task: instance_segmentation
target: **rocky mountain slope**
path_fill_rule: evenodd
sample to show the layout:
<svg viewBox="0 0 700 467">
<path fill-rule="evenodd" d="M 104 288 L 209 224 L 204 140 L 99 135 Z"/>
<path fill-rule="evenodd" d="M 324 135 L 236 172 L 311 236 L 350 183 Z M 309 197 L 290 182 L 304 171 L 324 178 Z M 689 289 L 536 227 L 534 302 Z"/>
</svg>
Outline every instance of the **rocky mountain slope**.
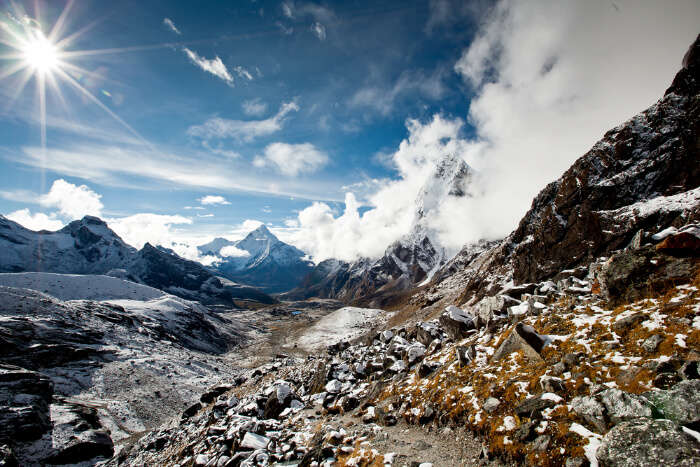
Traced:
<svg viewBox="0 0 700 467">
<path fill-rule="evenodd" d="M 128 245 L 99 218 L 87 216 L 80 220 L 72 222 L 57 232 L 42 231 L 34 232 L 0 215 L 0 272 L 47 272 L 69 274 L 106 274 L 154 287 L 184 298 L 206 302 L 232 303 L 236 299 L 258 301 L 264 303 L 274 303 L 274 299 L 252 287 L 223 282 L 200 264 L 180 257 L 147 244 L 140 251 Z"/>
<path fill-rule="evenodd" d="M 452 254 L 440 245 L 437 233 L 430 225 L 427 213 L 437 211 L 440 204 L 450 197 L 473 196 L 471 182 L 476 173 L 460 157 L 447 155 L 438 162 L 416 198 L 413 225 L 408 233 L 388 247 L 380 258 L 362 258 L 351 263 L 331 259 L 321 262 L 304 279 L 296 289 L 282 296 L 297 299 L 315 297 L 335 298 L 350 303 L 359 303 L 371 306 L 387 306 L 399 296 L 414 287 L 430 280 L 438 269 L 444 265 Z"/>
<path fill-rule="evenodd" d="M 300 281 L 311 269 L 313 264 L 305 258 L 305 253 L 298 249 L 279 240 L 264 224 L 247 235 L 244 239 L 234 242 L 221 238 L 217 238 L 207 244 L 198 247 L 200 253 L 217 256 L 221 258 L 213 267 L 217 273 L 235 282 L 252 285 L 268 293 L 277 293 L 286 291 L 298 286 Z M 232 247 L 237 250 L 235 255 L 227 254 L 225 247 Z"/>
<path fill-rule="evenodd" d="M 223 318 L 197 303 L 188 301 L 149 287 L 106 276 L 30 273 L 0 275 L 0 283 L 14 286 L 0 285 L 0 443 L 20 465 L 90 463 L 112 456 L 114 442 L 158 425 L 169 419 L 169 410 L 182 410 L 224 372 L 229 376 L 238 370 L 220 356 L 243 339 L 247 328 L 239 323 Z M 63 299 L 27 288 L 39 285 Z M 102 290 L 108 300 L 87 300 L 86 296 L 96 298 Z"/>
</svg>

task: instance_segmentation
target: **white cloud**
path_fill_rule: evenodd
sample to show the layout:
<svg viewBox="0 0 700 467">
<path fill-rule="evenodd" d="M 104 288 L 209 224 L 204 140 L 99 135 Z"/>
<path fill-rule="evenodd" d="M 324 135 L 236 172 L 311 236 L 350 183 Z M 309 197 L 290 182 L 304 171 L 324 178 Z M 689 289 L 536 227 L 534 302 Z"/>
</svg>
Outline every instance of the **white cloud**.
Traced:
<svg viewBox="0 0 700 467">
<path fill-rule="evenodd" d="M 312 32 L 318 39 L 322 41 L 326 39 L 326 29 L 324 25 L 319 22 L 315 22 L 310 28 Z"/>
<path fill-rule="evenodd" d="M 219 253 L 221 257 L 246 257 L 251 256 L 249 252 L 245 250 L 239 249 L 232 245 L 230 245 L 222 248 Z"/>
<path fill-rule="evenodd" d="M 22 225 L 27 228 L 34 231 L 43 230 L 55 231 L 60 229 L 66 224 L 57 218 L 55 213 L 47 214 L 39 212 L 32 214 L 29 209 L 21 209 L 5 215 L 7 218 Z"/>
<path fill-rule="evenodd" d="M 194 51 L 193 51 L 188 48 L 183 48 L 183 50 L 190 60 L 194 64 L 206 72 L 210 73 L 226 82 L 228 85 L 233 86 L 234 82 L 234 78 L 233 77 L 219 56 L 217 56 L 213 59 L 207 59 L 199 55 Z"/>
<path fill-rule="evenodd" d="M 361 214 L 354 196 L 347 196 L 344 213 L 338 216 L 327 203 L 314 203 L 299 214 L 300 229 L 294 243 L 312 253 L 316 261 L 331 257 L 350 260 L 360 256 L 379 256 L 387 245 L 407 232 L 412 222 L 415 198 L 434 162 L 447 153 L 458 155 L 480 171 L 478 197 L 445 202 L 429 215 L 428 221 L 444 244 L 451 249 L 481 238 L 501 238 L 514 229 L 536 194 L 590 148 L 609 129 L 622 122 L 660 98 L 680 66 L 681 57 L 696 37 L 700 5 L 693 1 L 664 2 L 616 1 L 617 8 L 604 2 L 523 2 L 507 1 L 499 3 L 482 22 L 475 39 L 454 67 L 474 89 L 467 118 L 477 136 L 466 140 L 461 131 L 464 121 L 437 116 L 428 122 L 408 121 L 409 136 L 391 157 L 399 176 L 368 197 L 369 210 Z"/>
<path fill-rule="evenodd" d="M 172 20 L 167 17 L 163 19 L 163 24 L 167 27 L 173 32 L 181 36 L 181 32 L 176 26 Z"/>
<path fill-rule="evenodd" d="M 203 205 L 230 205 L 231 203 L 226 200 L 223 196 L 217 195 L 207 195 L 197 200 Z"/>
<path fill-rule="evenodd" d="M 266 112 L 267 108 L 267 103 L 263 102 L 260 98 L 255 98 L 257 99 L 247 100 L 242 103 L 242 107 L 245 114 L 247 115 L 260 117 Z"/>
<path fill-rule="evenodd" d="M 362 256 L 375 257 L 381 255 L 389 244 L 408 232 L 414 219 L 416 208 L 415 201 L 436 162 L 447 154 L 462 154 L 467 144 L 458 137 L 463 123 L 459 120 L 448 120 L 437 115 L 431 121 L 424 124 L 411 119 L 407 123 L 409 135 L 392 155 L 393 163 L 399 174 L 399 179 L 371 181 L 376 190 L 367 197 L 366 202 L 371 208 L 360 214 L 360 204 L 352 192 L 346 195 L 344 212 L 339 217 L 327 203 L 316 202 L 299 213 L 298 218 L 299 230 L 293 235 L 292 243 L 311 254 L 316 262 L 330 257 L 350 261 Z"/>
<path fill-rule="evenodd" d="M 271 166 L 283 174 L 289 176 L 296 176 L 302 173 L 311 173 L 316 171 L 328 163 L 329 158 L 326 153 L 318 149 L 312 143 L 290 144 L 278 142 L 272 143 L 265 147 L 264 154 L 255 157 L 253 164 L 258 167 L 262 167 Z"/>
<path fill-rule="evenodd" d="M 101 196 L 85 185 L 78 186 L 68 182 L 63 179 L 59 179 L 54 181 L 48 193 L 40 197 L 39 202 L 43 207 L 49 207 L 58 208 L 61 215 L 71 220 L 78 219 L 86 215 L 90 215 L 99 217 L 102 212 L 103 205 L 100 200 Z"/>
<path fill-rule="evenodd" d="M 165 215 L 149 213 L 140 213 L 119 218 L 109 218 L 105 219 L 111 229 L 121 237 L 125 242 L 138 249 L 149 243 L 154 246 L 159 245 L 172 249 L 181 256 L 190 259 L 196 259 L 198 255 L 195 247 L 191 247 L 176 240 L 177 234 L 173 229 L 173 225 L 192 224 L 192 220 L 186 217 L 178 215 Z"/>
<path fill-rule="evenodd" d="M 200 125 L 191 126 L 187 131 L 188 135 L 199 137 L 205 139 L 215 139 L 231 138 L 243 141 L 249 142 L 258 137 L 269 135 L 281 130 L 285 118 L 290 112 L 299 110 L 299 106 L 293 101 L 282 104 L 277 114 L 267 119 L 248 121 L 223 119 L 218 117 L 212 118 Z"/>
<path fill-rule="evenodd" d="M 252 75 L 248 70 L 241 66 L 236 66 L 235 65 L 234 70 L 240 78 L 244 78 L 248 80 L 253 80 L 253 76 Z"/>
</svg>

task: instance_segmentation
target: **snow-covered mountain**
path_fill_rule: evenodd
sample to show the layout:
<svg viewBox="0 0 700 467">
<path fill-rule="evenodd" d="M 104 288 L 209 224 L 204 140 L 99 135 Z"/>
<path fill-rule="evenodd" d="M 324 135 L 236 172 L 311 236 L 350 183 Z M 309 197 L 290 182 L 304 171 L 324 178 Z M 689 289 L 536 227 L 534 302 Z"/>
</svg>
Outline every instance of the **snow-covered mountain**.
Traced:
<svg viewBox="0 0 700 467">
<path fill-rule="evenodd" d="M 59 231 L 32 231 L 0 215 L 0 272 L 46 272 L 68 274 L 99 274 L 117 277 L 144 284 L 190 300 L 230 303 L 235 299 L 253 300 L 273 304 L 273 299 L 264 293 L 252 287 L 229 283 L 224 284 L 217 276 L 197 262 L 186 260 L 173 253 L 147 244 L 139 251 L 128 245 L 99 218 L 90 216 L 72 222 Z"/>
<path fill-rule="evenodd" d="M 241 240 L 234 242 L 221 238 L 217 238 L 207 244 L 198 247 L 200 254 L 206 254 L 218 256 L 223 259 L 213 266 L 217 273 L 236 282 L 257 287 L 269 293 L 282 292 L 296 287 L 305 275 L 311 271 L 313 264 L 305 258 L 305 253 L 298 249 L 279 240 L 265 225 L 261 225 Z"/>
<path fill-rule="evenodd" d="M 125 268 L 137 250 L 128 245 L 99 218 L 87 216 L 80 220 L 74 221 L 56 232 L 42 231 L 34 232 L 0 215 L 0 272 L 40 271 L 77 274 L 103 274 L 113 269 Z"/>
<path fill-rule="evenodd" d="M 383 255 L 378 258 L 363 258 L 350 263 L 331 259 L 319 263 L 297 288 L 284 296 L 291 298 L 306 298 L 314 296 L 339 299 L 349 302 L 359 301 L 372 306 L 387 306 L 386 297 L 394 298 L 401 293 L 430 280 L 435 272 L 442 267 L 454 252 L 448 252 L 440 243 L 437 232 L 430 224 L 430 213 L 435 212 L 443 202 L 451 197 L 459 198 L 472 195 L 474 171 L 464 160 L 455 155 L 448 154 L 439 161 L 421 189 L 415 201 L 414 221 L 408 233 L 387 247 Z"/>
</svg>

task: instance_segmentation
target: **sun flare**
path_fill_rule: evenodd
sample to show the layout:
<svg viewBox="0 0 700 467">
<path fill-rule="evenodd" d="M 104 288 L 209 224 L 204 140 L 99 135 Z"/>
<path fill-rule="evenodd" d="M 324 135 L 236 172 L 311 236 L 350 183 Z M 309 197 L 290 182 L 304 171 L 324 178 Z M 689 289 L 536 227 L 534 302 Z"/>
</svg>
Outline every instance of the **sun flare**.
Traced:
<svg viewBox="0 0 700 467">
<path fill-rule="evenodd" d="M 46 73 L 56 69 L 59 65 L 60 61 L 60 50 L 47 38 L 40 31 L 36 31 L 26 43 L 22 49 L 23 58 L 26 63 L 37 72 Z"/>
</svg>

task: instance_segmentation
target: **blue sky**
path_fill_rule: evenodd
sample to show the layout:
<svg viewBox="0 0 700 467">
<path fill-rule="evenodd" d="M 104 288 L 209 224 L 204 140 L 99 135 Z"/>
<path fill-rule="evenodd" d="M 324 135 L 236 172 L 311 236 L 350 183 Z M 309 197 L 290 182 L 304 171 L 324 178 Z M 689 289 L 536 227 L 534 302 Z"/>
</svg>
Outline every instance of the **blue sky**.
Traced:
<svg viewBox="0 0 700 467">
<path fill-rule="evenodd" d="M 445 206 L 436 212 L 433 227 L 444 244 L 456 248 L 470 240 L 501 237 L 514 228 L 535 193 L 584 153 L 604 132 L 654 102 L 672 79 L 685 49 L 697 33 L 698 2 L 681 0 L 665 6 L 653 1 L 584 2 L 389 1 L 259 1 L 213 2 L 167 1 L 2 1 L 0 35 L 0 212 L 33 228 L 52 228 L 88 213 L 102 216 L 131 243 L 198 243 L 217 235 L 237 237 L 260 221 L 318 258 L 375 255 L 410 228 L 415 197 L 437 159 L 454 152 L 485 174 L 484 196 L 470 205 Z M 39 33 L 56 45 L 59 63 L 42 73 L 27 52 Z M 37 89 L 40 75 L 46 78 L 45 141 Z"/>
<path fill-rule="evenodd" d="M 65 59 L 95 75 L 85 75 L 79 81 L 134 132 L 68 85 L 60 84 L 67 108 L 48 90 L 46 152 L 65 151 L 113 161 L 115 169 L 101 166 L 92 171 L 33 160 L 26 152 L 40 152 L 40 132 L 34 82 L 32 78 L 10 108 L 4 109 L 0 127 L 3 157 L 0 161 L 0 182 L 5 192 L 28 191 L 39 195 L 47 192 L 56 178 L 87 187 L 102 195 L 105 216 L 123 216 L 140 212 L 193 215 L 183 207 L 197 205 L 197 199 L 210 194 L 225 196 L 230 205 L 208 207 L 197 215 L 214 214 L 211 218 L 197 218 L 197 224 L 210 224 L 214 229 L 252 219 L 280 224 L 314 200 L 343 201 L 344 187 L 370 179 L 395 176 L 379 154 L 393 151 L 406 135 L 406 118 L 427 118 L 438 111 L 450 116 L 466 114 L 465 87 L 452 67 L 473 32 L 474 11 L 464 11 L 459 23 L 433 23 L 429 1 L 349 2 L 326 3 L 245 1 L 208 4 L 205 9 L 197 2 L 122 2 L 78 1 L 68 12 L 64 36 L 89 27 L 64 49 L 70 51 L 96 50 L 92 54 Z M 175 157 L 187 167 L 201 159 L 203 173 L 227 167 L 229 180 L 178 182 L 167 173 L 138 176 L 138 170 L 121 173 L 119 152 L 128 150 L 164 163 Z M 265 159 L 265 148 L 274 143 L 294 145 L 293 149 L 316 151 L 321 159 L 290 172 Z M 39 2 L 40 13 L 29 3 L 3 4 L 3 13 L 38 18 L 47 35 L 66 5 L 62 2 Z M 257 133 L 253 127 L 215 136 L 201 126 L 214 119 L 254 122 L 273 119 L 285 105 L 293 106 L 273 129 Z M 231 79 L 207 71 L 194 60 L 213 61 L 218 58 Z M 32 205 L 6 198 L 0 200 L 0 212 L 6 213 Z M 3 80 L 3 95 L 16 92 L 15 75 Z"/>
</svg>

